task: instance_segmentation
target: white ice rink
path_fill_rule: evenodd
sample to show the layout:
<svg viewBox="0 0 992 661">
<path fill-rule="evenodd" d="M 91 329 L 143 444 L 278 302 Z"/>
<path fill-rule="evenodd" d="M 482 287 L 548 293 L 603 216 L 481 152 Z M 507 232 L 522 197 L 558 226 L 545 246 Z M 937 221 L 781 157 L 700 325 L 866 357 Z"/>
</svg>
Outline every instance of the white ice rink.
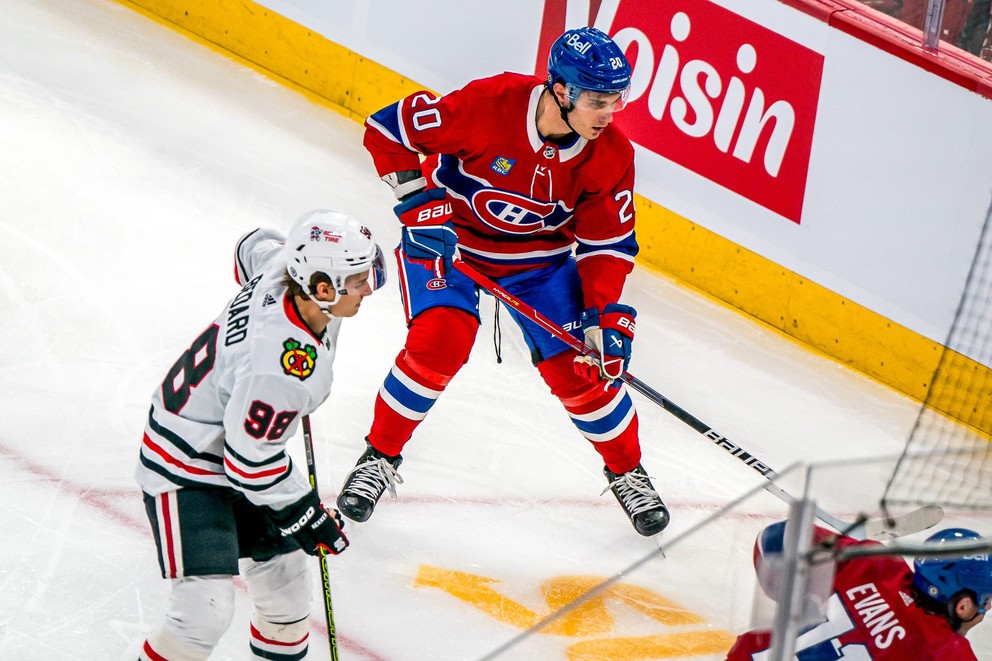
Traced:
<svg viewBox="0 0 992 661">
<path fill-rule="evenodd" d="M 4 0 L 0 19 L 0 660 L 132 660 L 142 639 L 163 613 L 166 595 L 133 472 L 150 393 L 176 358 L 233 294 L 231 247 L 240 234 L 261 224 L 283 228 L 312 207 L 333 207 L 365 220 L 385 248 L 399 240 L 390 190 L 377 179 L 361 143 L 361 126 L 109 0 Z M 605 487 L 597 454 L 580 438 L 530 365 L 523 341 L 503 313 L 502 365 L 494 359 L 492 299 L 486 298 L 484 322 L 471 359 L 406 448 L 398 501 L 386 496 L 370 522 L 346 527 L 353 545 L 329 564 L 341 658 L 378 660 L 477 659 L 498 648 L 561 603 L 655 551 L 659 541 L 637 536 Z M 797 462 L 892 456 L 900 451 L 916 413 L 916 404 L 669 280 L 638 267 L 628 283 L 625 300 L 640 311 L 631 372 L 780 471 Z M 705 527 L 697 525 L 764 479 L 658 407 L 637 395 L 645 465 L 672 511 L 673 523 L 660 539 L 665 551 L 626 576 L 600 601 L 506 651 L 500 658 L 529 660 L 722 658 L 719 645 L 750 626 L 754 591 L 749 548 L 757 530 L 786 512 L 783 503 L 763 491 Z M 343 326 L 332 398 L 313 416 L 321 490 L 328 504 L 362 450 L 376 392 L 405 337 L 395 280 Z M 821 506 L 845 517 L 874 504 L 885 474 L 846 467 L 817 496 Z M 242 588 L 234 623 L 212 659 L 244 659 L 249 602 Z M 322 611 L 315 600 L 310 659 L 328 659 Z M 979 658 L 992 658 L 992 623 L 972 635 Z M 992 533 L 992 520 L 952 514 L 947 521 Z"/>
</svg>

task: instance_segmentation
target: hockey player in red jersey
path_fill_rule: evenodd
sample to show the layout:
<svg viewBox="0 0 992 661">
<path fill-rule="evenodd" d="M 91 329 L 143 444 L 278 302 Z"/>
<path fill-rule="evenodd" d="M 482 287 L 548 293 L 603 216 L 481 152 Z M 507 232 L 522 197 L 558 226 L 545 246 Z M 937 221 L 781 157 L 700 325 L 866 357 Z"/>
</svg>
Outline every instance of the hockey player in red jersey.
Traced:
<svg viewBox="0 0 992 661">
<path fill-rule="evenodd" d="M 583 357 L 531 321 L 510 311 L 531 351 L 534 364 L 579 431 L 601 455 L 608 484 L 640 535 L 657 535 L 669 523 L 669 513 L 641 464 L 637 415 L 627 390 L 619 379 L 630 360 L 636 311 L 618 301 L 638 249 L 634 232 L 634 166 L 632 145 L 611 122 L 625 104 L 632 70 L 622 51 L 606 34 L 592 27 L 566 31 L 550 48 L 547 80 L 509 72 L 478 80 L 441 97 L 419 91 L 373 114 L 366 122 L 365 143 L 380 177 L 392 186 L 398 201 L 395 211 L 403 227 L 397 255 L 401 289 L 408 325 L 407 340 L 378 394 L 365 452 L 347 479 L 337 501 L 341 512 L 355 521 L 366 521 L 386 488 L 394 495 L 403 447 L 468 357 L 479 327 L 479 291 L 473 282 L 452 266 L 457 251 L 461 259 L 597 349 L 602 358 Z"/>
<path fill-rule="evenodd" d="M 235 277 L 242 289 L 176 361 L 152 396 L 136 473 L 158 551 L 161 574 L 172 582 L 166 620 L 145 641 L 140 658 L 146 661 L 206 659 L 230 624 L 234 611 L 233 576 L 242 573 L 254 605 L 250 629 L 250 658 L 288 661 L 306 656 L 312 588 L 306 555 L 340 554 L 348 545 L 338 512 L 324 508 L 303 471 L 291 461 L 285 447 L 303 418 L 329 397 L 338 332 L 343 318 L 356 315 L 363 299 L 384 282 L 383 256 L 368 230 L 356 220 L 337 212 L 316 209 L 300 218 L 285 238 L 275 230 L 260 228 L 240 238 L 235 251 Z"/>
<path fill-rule="evenodd" d="M 899 556 L 885 555 L 854 558 L 838 563 L 833 581 L 833 591 L 826 600 L 822 621 L 804 630 L 796 642 L 795 658 L 801 661 L 834 661 L 840 659 L 855 659 L 862 661 L 977 661 L 965 634 L 982 621 L 992 599 L 992 561 L 986 553 L 955 558 L 918 557 L 912 568 Z M 771 557 L 782 554 L 785 522 L 778 522 L 761 531 L 755 543 L 754 562 L 763 589 L 774 599 L 776 569 L 769 569 Z M 728 655 L 728 661 L 759 661 L 767 657 L 771 641 L 769 630 L 756 630 L 741 635 Z M 952 528 L 933 534 L 926 542 L 938 547 L 955 542 L 984 542 L 983 538 L 970 529 Z M 877 542 L 840 537 L 831 543 L 838 549 L 853 546 L 882 546 Z M 814 545 L 832 539 L 835 535 L 817 526 L 814 530 Z"/>
</svg>

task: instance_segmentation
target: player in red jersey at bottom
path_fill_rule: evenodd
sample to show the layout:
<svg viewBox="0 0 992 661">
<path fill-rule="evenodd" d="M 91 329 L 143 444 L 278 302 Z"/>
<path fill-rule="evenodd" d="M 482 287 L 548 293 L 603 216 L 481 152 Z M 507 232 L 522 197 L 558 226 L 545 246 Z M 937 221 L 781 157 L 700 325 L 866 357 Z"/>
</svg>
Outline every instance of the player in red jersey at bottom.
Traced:
<svg viewBox="0 0 992 661">
<path fill-rule="evenodd" d="M 387 488 L 394 496 L 403 447 L 469 356 L 479 328 L 479 289 L 467 276 L 451 267 L 457 251 L 463 261 L 595 348 L 600 357 L 582 356 L 536 324 L 509 309 L 531 351 L 532 362 L 579 432 L 600 455 L 609 487 L 639 534 L 651 536 L 664 530 L 670 515 L 642 466 L 637 414 L 621 377 L 630 360 L 636 311 L 618 300 L 638 249 L 634 233 L 634 153 L 631 144 L 611 122 L 625 103 L 633 71 L 622 50 L 608 35 L 592 27 L 566 31 L 550 48 L 547 79 L 508 72 L 477 80 L 441 97 L 425 91 L 415 93 L 373 114 L 366 122 L 365 143 L 380 177 L 392 187 L 399 202 L 394 210 L 403 226 L 398 258 L 400 283 L 408 326 L 408 337 L 378 395 L 365 452 L 347 479 L 337 502 L 344 516 L 365 522 Z"/>
<path fill-rule="evenodd" d="M 900 556 L 886 555 L 851 558 L 838 563 L 832 582 L 832 591 L 821 606 L 820 620 L 805 629 L 796 641 L 795 658 L 799 661 L 833 661 L 841 659 L 864 661 L 978 661 L 965 634 L 983 621 L 992 600 L 992 561 L 986 553 L 954 558 L 918 557 L 911 568 Z M 779 572 L 774 566 L 783 549 L 786 522 L 777 522 L 759 533 L 754 548 L 754 563 L 761 587 L 772 598 L 776 597 Z M 727 656 L 728 661 L 758 661 L 767 658 L 772 636 L 768 630 L 754 630 L 740 636 Z M 939 547 L 956 542 L 985 542 L 977 532 L 961 528 L 951 528 L 930 536 L 926 542 Z M 812 544 L 830 543 L 837 549 L 854 546 L 882 546 L 876 541 L 859 541 L 815 527 Z"/>
</svg>

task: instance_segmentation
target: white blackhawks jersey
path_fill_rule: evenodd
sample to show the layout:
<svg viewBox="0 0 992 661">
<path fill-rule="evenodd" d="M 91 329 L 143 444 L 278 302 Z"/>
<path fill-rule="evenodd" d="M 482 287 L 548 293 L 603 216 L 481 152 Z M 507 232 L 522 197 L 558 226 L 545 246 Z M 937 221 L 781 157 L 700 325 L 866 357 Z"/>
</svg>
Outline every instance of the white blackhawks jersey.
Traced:
<svg viewBox="0 0 992 661">
<path fill-rule="evenodd" d="M 192 342 L 153 393 L 136 472 L 137 481 L 144 492 L 153 496 L 183 487 L 228 487 L 242 492 L 252 503 L 280 509 L 302 498 L 311 489 L 305 471 L 295 465 L 286 451 L 286 443 L 294 434 L 303 415 L 311 413 L 329 397 L 333 376 L 332 369 L 341 319 L 333 318 L 321 338 L 316 337 L 301 317 L 283 282 L 285 267 L 281 235 L 272 230 L 259 229 L 240 238 L 236 250 L 235 276 L 242 288 L 207 329 Z"/>
</svg>

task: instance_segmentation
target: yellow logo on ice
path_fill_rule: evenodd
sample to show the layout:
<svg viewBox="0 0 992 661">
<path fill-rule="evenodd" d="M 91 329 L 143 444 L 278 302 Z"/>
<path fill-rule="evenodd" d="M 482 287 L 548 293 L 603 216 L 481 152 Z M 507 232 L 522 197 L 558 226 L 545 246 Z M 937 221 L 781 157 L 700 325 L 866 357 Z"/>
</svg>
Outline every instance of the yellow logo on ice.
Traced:
<svg viewBox="0 0 992 661">
<path fill-rule="evenodd" d="M 646 588 L 621 583 L 612 585 L 593 598 L 546 625 L 540 630 L 540 634 L 587 638 L 592 638 L 572 644 L 565 650 L 570 661 L 606 661 L 610 659 L 623 659 L 629 661 L 666 658 L 678 658 L 726 653 L 736 638 L 727 631 L 702 627 L 697 630 L 684 630 L 687 625 L 703 625 L 703 618 L 672 601 Z M 415 587 L 434 587 L 442 590 L 500 621 L 520 629 L 530 628 L 550 613 L 568 604 L 602 582 L 601 578 L 584 576 L 563 576 L 550 579 L 541 584 L 541 592 L 549 608 L 547 612 L 538 613 L 502 594 L 491 586 L 497 580 L 463 572 L 421 564 L 414 582 Z M 624 605 L 645 615 L 665 626 L 679 626 L 681 631 L 645 636 L 608 636 L 614 627 L 614 620 L 607 606 L 610 602 Z"/>
</svg>

